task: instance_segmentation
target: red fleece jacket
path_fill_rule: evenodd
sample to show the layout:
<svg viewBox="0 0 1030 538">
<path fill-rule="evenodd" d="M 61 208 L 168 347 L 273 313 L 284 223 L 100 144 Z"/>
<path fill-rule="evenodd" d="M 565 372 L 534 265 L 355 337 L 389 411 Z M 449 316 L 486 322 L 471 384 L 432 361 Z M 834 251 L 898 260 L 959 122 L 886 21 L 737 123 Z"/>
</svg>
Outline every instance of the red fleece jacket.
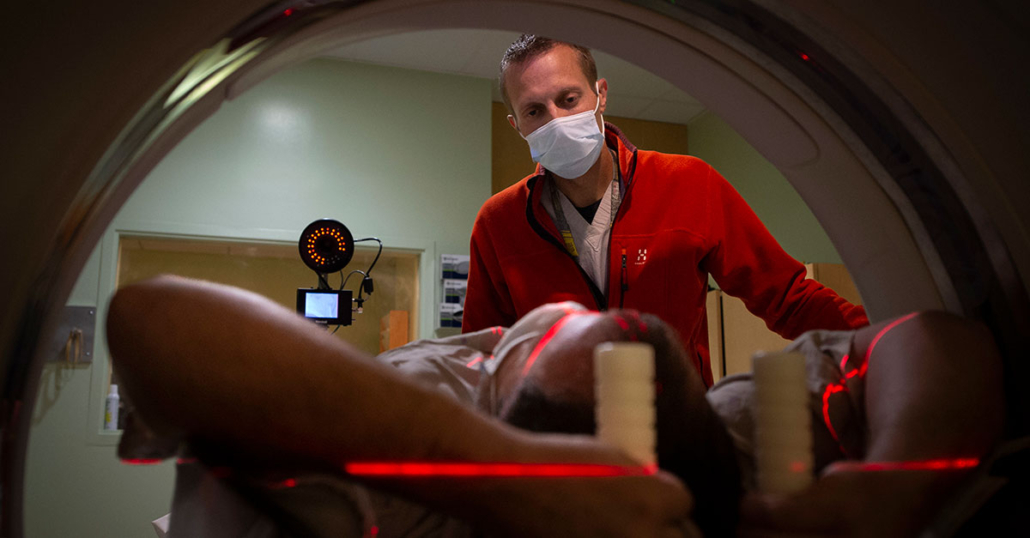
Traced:
<svg viewBox="0 0 1030 538">
<path fill-rule="evenodd" d="M 712 384 L 705 303 L 709 273 L 726 293 L 741 298 L 752 313 L 764 319 L 770 329 L 790 340 L 811 329 L 852 329 L 869 324 L 864 309 L 849 303 L 816 281 L 805 278 L 806 268 L 783 250 L 732 186 L 708 164 L 694 157 L 637 150 L 614 125 L 606 124 L 606 143 L 617 151 L 624 197 L 611 230 L 608 289 L 602 294 L 565 249 L 556 226 L 540 202 L 545 172 L 539 166 L 536 173 L 490 198 L 479 211 L 472 231 L 470 272 L 462 325 L 465 333 L 493 326 L 509 326 L 532 309 L 546 303 L 572 300 L 596 309 L 629 308 L 657 315 L 677 330 L 708 386 Z"/>
</svg>

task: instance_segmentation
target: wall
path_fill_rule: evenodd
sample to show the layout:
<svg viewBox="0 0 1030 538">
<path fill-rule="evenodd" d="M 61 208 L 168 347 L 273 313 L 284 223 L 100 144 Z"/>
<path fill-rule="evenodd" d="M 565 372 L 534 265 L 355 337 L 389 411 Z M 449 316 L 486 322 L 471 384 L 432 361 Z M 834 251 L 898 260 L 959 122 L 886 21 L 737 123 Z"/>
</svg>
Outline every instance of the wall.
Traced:
<svg viewBox="0 0 1030 538">
<path fill-rule="evenodd" d="M 33 416 L 26 470 L 25 512 L 25 536 L 29 538 L 100 537 L 154 538 L 148 522 L 167 513 L 172 483 L 171 465 L 166 463 L 159 466 L 131 467 L 117 464 L 113 446 L 87 444 L 87 424 L 97 422 L 89 420 L 88 413 L 93 375 L 99 375 L 96 366 L 69 367 L 58 363 L 45 364 L 38 400 Z M 73 292 L 69 306 L 97 306 L 101 256 L 99 248 L 90 258 Z"/>
<path fill-rule="evenodd" d="M 297 289 L 315 287 L 317 280 L 313 272 L 305 265 L 297 262 L 298 253 L 296 244 L 288 245 L 210 241 L 156 240 L 124 237 L 121 242 L 118 281 L 119 287 L 161 274 L 170 273 L 207 281 L 227 284 L 257 293 L 291 310 L 296 308 Z M 413 333 L 417 325 L 419 255 L 404 250 L 384 249 L 372 272 L 374 291 L 363 304 L 363 312 L 352 316 L 352 324 L 333 331 L 334 336 L 371 355 L 378 354 L 380 343 L 380 320 L 392 310 L 404 310 L 414 326 L 404 327 L 398 336 L 402 338 Z M 377 247 L 358 246 L 349 266 L 368 268 L 376 257 Z M 361 275 L 353 274 L 346 287 L 357 295 Z M 342 279 L 337 273 L 329 276 L 330 286 L 338 286 Z"/>
<path fill-rule="evenodd" d="M 798 260 L 807 263 L 842 263 L 838 254 L 819 223 L 804 202 L 783 175 L 716 115 L 705 112 L 689 124 L 691 154 L 703 159 L 714 167 L 737 189 L 785 250 Z"/>
<path fill-rule="evenodd" d="M 334 217 L 346 224 L 357 238 L 375 234 L 388 246 L 422 250 L 421 337 L 433 336 L 432 312 L 439 292 L 436 273 L 440 253 L 466 253 L 474 215 L 490 193 L 490 81 L 325 60 L 318 60 L 288 69 L 228 104 L 192 133 L 160 163 L 123 208 L 81 277 L 70 304 L 96 305 L 101 320 L 116 277 L 118 231 L 295 243 L 305 225 L 318 218 Z M 26 496 L 26 537 L 154 537 L 150 522 L 169 510 L 173 473 L 170 463 L 136 468 L 119 464 L 115 457 L 116 435 L 99 433 L 107 355 L 101 327 L 98 331 L 93 366 L 73 368 L 48 365 L 29 441 Z"/>
</svg>

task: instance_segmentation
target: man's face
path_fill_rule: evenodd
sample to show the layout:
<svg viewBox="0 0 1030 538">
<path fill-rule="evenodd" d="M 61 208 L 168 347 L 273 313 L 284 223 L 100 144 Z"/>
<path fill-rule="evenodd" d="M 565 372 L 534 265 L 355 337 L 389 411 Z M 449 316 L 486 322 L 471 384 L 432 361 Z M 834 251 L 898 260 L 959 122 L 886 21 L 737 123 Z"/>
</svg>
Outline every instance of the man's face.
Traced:
<svg viewBox="0 0 1030 538">
<path fill-rule="evenodd" d="M 605 79 L 598 79 L 598 92 L 595 96 L 593 81 L 588 80 L 580 65 L 578 52 L 566 45 L 558 45 L 547 52 L 519 65 L 511 67 L 505 78 L 506 89 L 513 112 L 509 119 L 510 124 L 525 137 L 553 119 L 597 109 L 599 130 L 601 128 L 600 115 L 605 110 L 607 87 Z"/>
</svg>

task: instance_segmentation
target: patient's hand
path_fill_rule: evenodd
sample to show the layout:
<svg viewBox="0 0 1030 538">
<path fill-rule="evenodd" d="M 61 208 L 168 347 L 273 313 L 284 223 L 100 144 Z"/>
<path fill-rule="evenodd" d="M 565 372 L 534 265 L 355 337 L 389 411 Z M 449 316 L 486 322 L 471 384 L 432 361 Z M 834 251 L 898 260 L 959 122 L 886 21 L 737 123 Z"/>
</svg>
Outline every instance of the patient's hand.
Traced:
<svg viewBox="0 0 1030 538">
<path fill-rule="evenodd" d="M 680 481 L 670 474 L 659 471 L 656 475 L 607 478 L 542 478 L 511 480 L 496 484 L 497 504 L 491 508 L 494 523 L 489 530 L 501 536 L 521 537 L 530 536 L 553 536 L 590 538 L 609 537 L 701 537 L 700 533 L 690 520 L 693 498 Z M 632 461 L 620 452 L 589 437 L 562 436 L 539 436 L 537 440 L 564 455 L 561 461 L 633 465 Z"/>
<path fill-rule="evenodd" d="M 831 465 L 811 487 L 800 494 L 787 496 L 750 493 L 742 502 L 740 536 L 747 538 L 797 536 L 903 537 L 916 536 L 930 521 L 943 501 L 964 473 L 959 471 L 860 471 L 846 463 Z"/>
<path fill-rule="evenodd" d="M 594 478 L 513 478 L 376 479 L 368 481 L 369 485 L 403 494 L 467 520 L 486 535 L 499 537 L 628 538 L 692 538 L 702 536 L 690 520 L 694 500 L 681 482 L 670 474 L 659 472 L 653 475 Z M 634 462 L 618 450 L 591 437 L 560 434 L 533 434 L 509 429 L 503 461 L 534 463 L 574 463 L 634 466 Z"/>
</svg>

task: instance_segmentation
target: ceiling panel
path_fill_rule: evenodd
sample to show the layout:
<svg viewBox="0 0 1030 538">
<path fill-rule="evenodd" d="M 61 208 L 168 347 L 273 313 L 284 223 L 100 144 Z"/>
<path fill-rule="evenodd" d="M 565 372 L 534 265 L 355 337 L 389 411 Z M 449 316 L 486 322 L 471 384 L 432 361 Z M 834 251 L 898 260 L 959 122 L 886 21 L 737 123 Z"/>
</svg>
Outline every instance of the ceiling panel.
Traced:
<svg viewBox="0 0 1030 538">
<path fill-rule="evenodd" d="M 480 29 L 454 29 L 421 31 L 376 38 L 346 46 L 331 52 L 327 56 L 348 60 L 413 69 L 478 77 L 494 81 L 492 93 L 494 101 L 501 101 L 496 81 L 500 60 L 508 46 L 518 37 L 518 33 Z M 700 103 L 668 82 L 636 66 L 604 52 L 594 51 L 600 77 L 607 78 L 609 85 L 608 114 L 633 118 L 685 123 L 704 109 Z"/>
<path fill-rule="evenodd" d="M 698 103 L 691 104 L 660 100 L 651 100 L 647 106 L 638 112 L 639 119 L 681 124 L 687 124 L 704 111 L 704 107 Z"/>
</svg>

